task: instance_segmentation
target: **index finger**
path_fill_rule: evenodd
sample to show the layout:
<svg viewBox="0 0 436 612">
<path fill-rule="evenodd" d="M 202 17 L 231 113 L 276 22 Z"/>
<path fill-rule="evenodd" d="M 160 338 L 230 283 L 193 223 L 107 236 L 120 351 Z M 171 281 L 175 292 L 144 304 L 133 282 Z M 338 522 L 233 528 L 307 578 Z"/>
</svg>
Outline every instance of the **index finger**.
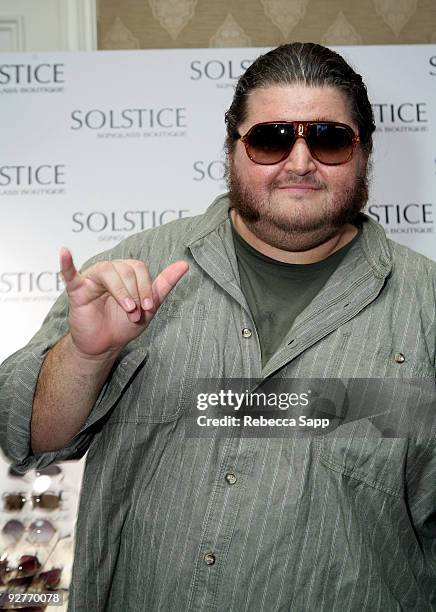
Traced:
<svg viewBox="0 0 436 612">
<path fill-rule="evenodd" d="M 67 291 L 71 291 L 78 287 L 81 283 L 81 279 L 80 275 L 75 267 L 73 260 L 72 255 L 68 248 L 62 247 L 59 254 L 60 266 L 60 270 L 66 285 Z"/>
</svg>

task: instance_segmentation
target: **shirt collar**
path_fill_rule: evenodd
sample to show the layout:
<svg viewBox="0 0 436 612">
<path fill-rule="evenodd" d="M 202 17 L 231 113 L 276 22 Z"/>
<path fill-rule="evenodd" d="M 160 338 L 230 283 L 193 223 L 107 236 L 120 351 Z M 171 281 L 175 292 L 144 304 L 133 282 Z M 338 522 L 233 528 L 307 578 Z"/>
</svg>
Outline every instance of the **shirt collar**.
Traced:
<svg viewBox="0 0 436 612">
<path fill-rule="evenodd" d="M 372 269 L 375 276 L 379 278 L 385 278 L 391 270 L 392 266 L 392 258 L 389 246 L 389 242 L 385 234 L 384 228 L 377 222 L 364 213 L 359 213 L 358 221 L 362 226 L 362 235 L 359 241 L 361 248 L 368 263 Z M 190 247 L 209 234 L 216 231 L 222 224 L 227 224 L 225 230 L 231 237 L 231 228 L 229 215 L 230 201 L 227 193 L 217 197 L 207 209 L 204 214 L 195 218 L 197 222 L 191 226 L 187 233 L 185 240 L 185 246 Z"/>
</svg>

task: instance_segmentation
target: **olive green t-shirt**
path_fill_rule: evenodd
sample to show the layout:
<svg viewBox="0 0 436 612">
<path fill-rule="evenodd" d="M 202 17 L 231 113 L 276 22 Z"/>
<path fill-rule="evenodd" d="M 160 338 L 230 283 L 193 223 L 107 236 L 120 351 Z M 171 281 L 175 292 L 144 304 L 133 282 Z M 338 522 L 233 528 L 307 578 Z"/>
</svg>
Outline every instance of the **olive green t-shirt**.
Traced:
<svg viewBox="0 0 436 612">
<path fill-rule="evenodd" d="M 293 264 L 281 262 L 271 258 L 256 250 L 239 235 L 232 224 L 233 236 L 242 290 L 245 296 L 255 323 L 261 346 L 263 367 L 275 352 L 290 329 L 295 319 L 315 297 L 360 235 L 360 229 L 352 240 L 323 260 L 309 264 Z"/>
</svg>

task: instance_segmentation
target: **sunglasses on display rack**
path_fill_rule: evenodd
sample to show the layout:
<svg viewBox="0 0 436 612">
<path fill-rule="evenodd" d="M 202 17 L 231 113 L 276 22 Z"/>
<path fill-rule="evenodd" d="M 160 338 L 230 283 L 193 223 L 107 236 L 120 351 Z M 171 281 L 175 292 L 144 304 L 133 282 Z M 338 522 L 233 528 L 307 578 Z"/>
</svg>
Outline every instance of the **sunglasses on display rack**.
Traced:
<svg viewBox="0 0 436 612">
<path fill-rule="evenodd" d="M 280 122 L 266 122 L 255 124 L 242 136 L 237 132 L 235 136 L 243 142 L 247 155 L 254 163 L 262 165 L 271 165 L 279 163 L 288 157 L 297 139 L 302 137 L 308 146 L 311 156 L 319 162 L 326 165 L 338 165 L 346 163 L 350 160 L 360 139 L 348 125 L 341 123 L 329 121 L 284 121 Z"/>
<path fill-rule="evenodd" d="M 50 521 L 43 519 L 38 519 L 34 521 L 27 527 L 19 520 L 11 519 L 3 526 L 2 535 L 16 544 L 23 536 L 26 531 L 28 534 L 26 540 L 33 544 L 40 544 L 45 545 L 49 543 L 57 530 Z"/>
<path fill-rule="evenodd" d="M 54 463 L 44 468 L 37 468 L 35 471 L 35 477 L 45 476 L 54 477 L 58 476 L 62 474 L 62 470 L 60 466 Z M 32 472 L 21 473 L 16 470 L 10 465 L 8 472 L 8 476 L 14 478 L 21 478 L 25 479 L 28 475 L 32 473 Z"/>
<path fill-rule="evenodd" d="M 4 493 L 3 496 L 4 510 L 9 511 L 21 511 L 27 501 L 31 501 L 33 508 L 38 508 L 50 511 L 58 509 L 61 504 L 61 493 L 56 494 L 56 493 L 50 491 L 42 493 L 33 493 L 29 498 L 25 493 L 17 492 Z"/>
<path fill-rule="evenodd" d="M 62 568 L 53 568 L 49 570 L 41 571 L 42 567 L 36 555 L 23 555 L 19 560 L 16 567 L 10 566 L 7 558 L 0 559 L 0 584 L 11 586 L 28 586 L 32 585 L 32 587 L 41 586 L 50 589 L 57 587 L 60 581 L 62 572 Z"/>
<path fill-rule="evenodd" d="M 18 562 L 17 567 L 10 566 L 7 559 L 2 559 L 0 562 L 0 579 L 2 585 L 17 586 L 28 586 L 31 582 L 33 578 L 42 566 L 37 557 L 33 555 L 22 555 Z"/>
</svg>

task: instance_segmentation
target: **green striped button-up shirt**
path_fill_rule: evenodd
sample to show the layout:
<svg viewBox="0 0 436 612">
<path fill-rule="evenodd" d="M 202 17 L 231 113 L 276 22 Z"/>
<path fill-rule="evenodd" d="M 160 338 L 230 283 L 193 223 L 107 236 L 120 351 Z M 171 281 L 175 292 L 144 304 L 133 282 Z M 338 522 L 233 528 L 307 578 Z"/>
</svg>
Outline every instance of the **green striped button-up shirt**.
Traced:
<svg viewBox="0 0 436 612">
<path fill-rule="evenodd" d="M 30 447 L 30 421 L 34 389 L 45 353 L 68 331 L 66 297 L 62 294 L 29 345 L 6 360 L 0 371 L 0 428 L 2 448 L 20 470 L 87 454 L 79 510 L 69 610 L 76 612 L 201 612 L 285 612 L 379 612 L 436 610 L 436 440 L 429 432 L 412 437 L 367 437 L 361 422 L 348 424 L 347 435 L 260 437 L 230 436 L 187 437 L 184 430 L 198 379 L 337 378 L 385 378 L 435 381 L 436 263 L 386 239 L 382 226 L 365 217 L 361 236 L 317 296 L 284 333 L 282 345 L 262 368 L 259 339 L 240 285 L 228 212 L 229 202 L 226 196 L 217 199 L 202 216 L 177 221 L 136 235 L 87 263 L 110 258 L 136 258 L 148 263 L 152 278 L 173 260 L 186 259 L 191 268 L 173 290 L 146 331 L 123 350 L 84 427 L 63 450 L 33 456 Z"/>
</svg>

